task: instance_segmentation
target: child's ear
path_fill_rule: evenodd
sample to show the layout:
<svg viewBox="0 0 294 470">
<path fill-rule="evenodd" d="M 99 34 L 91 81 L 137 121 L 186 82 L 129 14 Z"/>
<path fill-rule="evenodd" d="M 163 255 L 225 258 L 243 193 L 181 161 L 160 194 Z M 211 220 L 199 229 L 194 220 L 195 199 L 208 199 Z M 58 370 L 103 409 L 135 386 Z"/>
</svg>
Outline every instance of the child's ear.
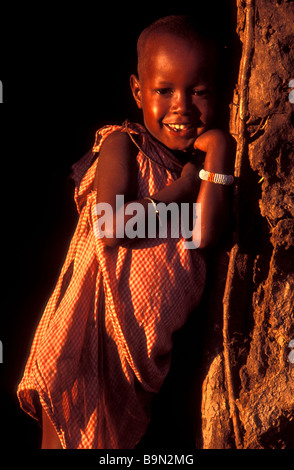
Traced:
<svg viewBox="0 0 294 470">
<path fill-rule="evenodd" d="M 141 88 L 139 80 L 137 76 L 133 74 L 130 78 L 130 84 L 133 96 L 139 109 L 142 109 L 142 103 Z"/>
</svg>

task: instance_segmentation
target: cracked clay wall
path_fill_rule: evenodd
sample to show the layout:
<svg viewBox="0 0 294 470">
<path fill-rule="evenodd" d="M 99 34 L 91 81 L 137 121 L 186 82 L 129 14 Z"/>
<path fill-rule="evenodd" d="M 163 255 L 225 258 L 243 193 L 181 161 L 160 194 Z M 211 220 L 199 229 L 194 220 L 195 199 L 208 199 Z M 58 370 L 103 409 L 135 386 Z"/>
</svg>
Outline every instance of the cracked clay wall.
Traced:
<svg viewBox="0 0 294 470">
<path fill-rule="evenodd" d="M 294 448 L 294 365 L 291 361 L 289 343 L 294 337 L 294 154 L 294 105 L 290 97 L 289 83 L 294 77 L 294 1 L 270 0 L 241 1 L 237 0 L 237 33 L 244 48 L 250 33 L 251 51 L 247 58 L 248 65 L 247 88 L 245 98 L 246 112 L 243 123 L 243 151 L 239 183 L 238 210 L 238 248 L 234 266 L 229 323 L 231 364 L 234 387 L 237 419 L 242 448 L 263 449 Z M 222 319 L 221 315 L 222 305 L 212 299 L 208 314 L 212 324 L 211 331 L 218 334 L 218 344 L 212 348 L 208 340 L 206 355 L 206 374 L 203 381 L 202 396 L 202 447 L 207 448 L 236 448 L 236 434 L 230 415 L 227 384 L 224 371 L 223 345 L 221 337 Z M 231 130 L 240 141 L 240 128 L 236 123 L 240 113 L 240 77 L 231 106 Z M 223 253 L 218 284 L 224 289 L 224 274 L 228 261 Z M 247 15 L 250 8 L 253 15 L 253 31 L 246 30 Z"/>
</svg>

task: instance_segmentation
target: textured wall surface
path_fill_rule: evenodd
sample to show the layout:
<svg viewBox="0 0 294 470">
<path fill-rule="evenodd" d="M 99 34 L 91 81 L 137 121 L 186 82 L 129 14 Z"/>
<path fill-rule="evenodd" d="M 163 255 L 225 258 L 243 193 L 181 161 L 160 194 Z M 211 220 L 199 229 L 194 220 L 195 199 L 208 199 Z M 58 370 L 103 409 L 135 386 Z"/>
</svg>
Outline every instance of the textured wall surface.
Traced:
<svg viewBox="0 0 294 470">
<path fill-rule="evenodd" d="M 289 359 L 290 350 L 289 343 L 294 337 L 294 157 L 294 106 L 289 99 L 289 81 L 294 78 L 294 1 L 257 0 L 252 2 L 237 1 L 237 32 L 243 45 L 248 41 L 246 29 L 246 16 L 249 2 L 253 10 L 253 31 L 250 38 L 252 49 L 249 59 L 249 71 L 247 80 L 246 109 L 243 152 L 239 188 L 238 210 L 239 216 L 238 228 L 239 232 L 238 250 L 234 265 L 230 303 L 229 333 L 231 338 L 230 349 L 230 361 L 234 386 L 238 425 L 243 448 L 267 449 L 294 448 L 294 365 Z M 224 367 L 223 351 L 220 337 L 216 348 L 207 345 L 208 357 L 206 378 L 203 383 L 202 416 L 203 448 L 235 448 L 235 435 L 231 419 Z M 240 137 L 240 130 L 236 124 L 240 107 L 240 79 L 235 91 L 231 113 L 231 127 L 237 141 Z M 219 302 L 212 300 L 210 309 L 212 322 L 220 331 L 222 324 Z M 225 280 L 219 279 L 217 284 L 223 288 Z M 224 267 L 228 263 L 224 255 Z"/>
</svg>

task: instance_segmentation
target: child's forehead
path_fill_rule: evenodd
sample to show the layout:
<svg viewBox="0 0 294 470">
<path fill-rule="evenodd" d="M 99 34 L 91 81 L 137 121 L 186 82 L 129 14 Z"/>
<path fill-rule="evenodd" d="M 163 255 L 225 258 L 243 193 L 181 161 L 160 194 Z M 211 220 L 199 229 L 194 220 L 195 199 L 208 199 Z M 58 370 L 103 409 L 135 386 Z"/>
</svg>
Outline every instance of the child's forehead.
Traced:
<svg viewBox="0 0 294 470">
<path fill-rule="evenodd" d="M 178 49 L 193 49 L 195 53 L 207 48 L 207 45 L 204 41 L 198 40 L 194 38 L 192 39 L 188 37 L 179 37 L 170 33 L 162 32 L 158 32 L 158 33 L 150 35 L 146 41 L 145 48 L 145 52 L 151 54 L 155 54 L 159 51 L 165 50 L 170 51 Z"/>
<path fill-rule="evenodd" d="M 154 69 L 159 70 L 167 71 L 172 67 L 179 67 L 187 69 L 191 68 L 204 69 L 210 68 L 212 64 L 212 56 L 208 52 L 208 48 L 207 44 L 198 40 L 185 38 L 180 38 L 170 34 L 162 33 L 151 36 L 146 43 L 145 54 L 145 65 L 149 65 L 144 69 L 147 73 Z M 151 63 L 153 67 L 149 67 Z"/>
</svg>

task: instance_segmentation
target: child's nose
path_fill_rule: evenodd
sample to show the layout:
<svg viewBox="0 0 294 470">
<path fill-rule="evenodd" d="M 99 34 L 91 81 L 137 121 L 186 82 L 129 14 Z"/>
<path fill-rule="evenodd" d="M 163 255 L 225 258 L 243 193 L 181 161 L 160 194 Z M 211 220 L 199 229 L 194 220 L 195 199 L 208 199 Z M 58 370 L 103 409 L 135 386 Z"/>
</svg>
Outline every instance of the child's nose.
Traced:
<svg viewBox="0 0 294 470">
<path fill-rule="evenodd" d="M 184 92 L 179 92 L 174 94 L 174 98 L 172 102 L 171 108 L 171 112 L 173 112 L 177 114 L 185 114 L 191 111 L 191 107 L 192 103 L 191 97 L 188 93 Z"/>
</svg>

